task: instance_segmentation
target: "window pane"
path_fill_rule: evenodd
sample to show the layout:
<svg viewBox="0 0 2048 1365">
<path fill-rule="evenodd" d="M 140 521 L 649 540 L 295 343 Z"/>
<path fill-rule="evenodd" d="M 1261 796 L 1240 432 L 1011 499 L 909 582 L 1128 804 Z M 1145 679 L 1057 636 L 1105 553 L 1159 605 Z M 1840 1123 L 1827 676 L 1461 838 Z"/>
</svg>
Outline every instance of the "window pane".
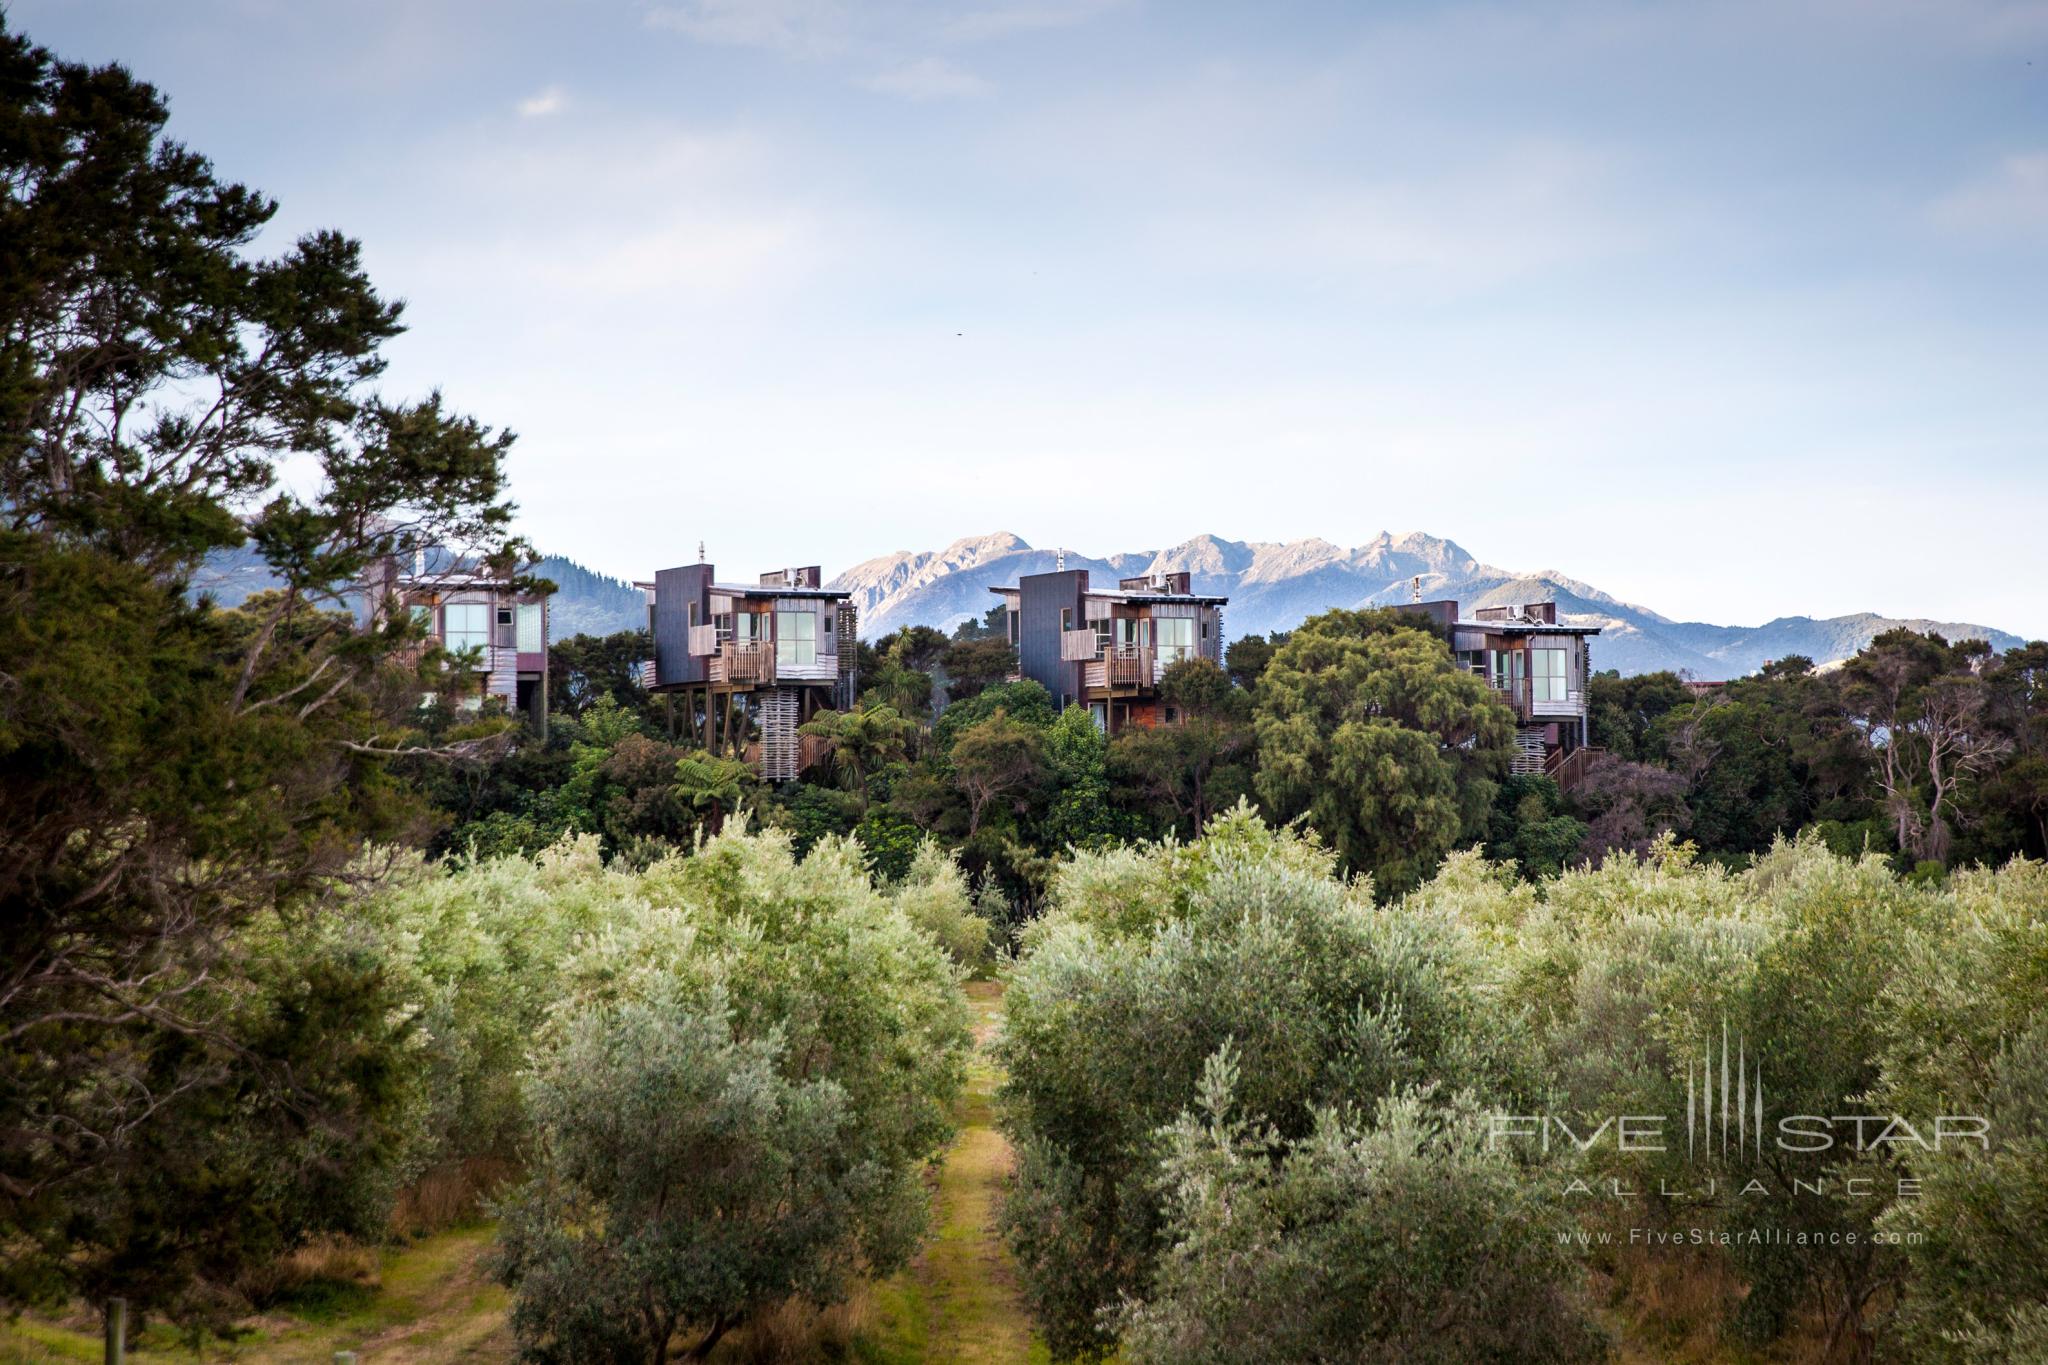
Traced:
<svg viewBox="0 0 2048 1365">
<path fill-rule="evenodd" d="M 454 603 L 443 607 L 444 627 L 443 643 L 451 653 L 471 648 L 487 646 L 489 642 L 490 607 L 483 603 Z"/>
<path fill-rule="evenodd" d="M 777 665 L 808 666 L 816 663 L 816 615 L 809 611 L 776 611 Z"/>
<path fill-rule="evenodd" d="M 1169 663 L 1192 657 L 1194 652 L 1195 620 L 1190 617 L 1156 618 L 1155 625 L 1158 650 L 1162 661 Z"/>
<path fill-rule="evenodd" d="M 542 606 L 536 602 L 517 606 L 516 648 L 523 653 L 537 653 L 544 649 L 542 618 Z"/>
</svg>

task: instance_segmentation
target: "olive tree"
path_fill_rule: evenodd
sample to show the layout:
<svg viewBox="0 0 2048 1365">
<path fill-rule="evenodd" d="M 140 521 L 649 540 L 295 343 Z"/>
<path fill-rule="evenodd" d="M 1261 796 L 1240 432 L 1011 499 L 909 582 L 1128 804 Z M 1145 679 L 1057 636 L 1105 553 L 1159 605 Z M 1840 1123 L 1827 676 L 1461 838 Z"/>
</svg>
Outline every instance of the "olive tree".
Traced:
<svg viewBox="0 0 2048 1365">
<path fill-rule="evenodd" d="M 709 1002 L 651 1000 L 592 1005 L 569 1017 L 530 1086 L 535 1177 L 507 1216 L 501 1269 L 518 1288 L 512 1323 L 531 1361 L 667 1361 L 680 1330 L 694 1334 L 679 1358 L 700 1361 L 752 1311 L 792 1296 L 826 1303 L 839 1295 L 857 1263 L 849 1226 L 880 1213 L 889 1228 L 870 1243 L 901 1259 L 918 1223 L 913 1191 L 855 1154 L 846 1092 L 831 1081 L 790 1076 L 782 1037 L 735 1038 L 730 1013 L 716 991 Z"/>
<path fill-rule="evenodd" d="M 1483 956 L 1447 916 L 1375 907 L 1368 882 L 1340 879 L 1331 852 L 1298 834 L 1271 830 L 1242 806 L 1212 822 L 1202 840 L 1080 855 L 1057 873 L 1051 912 L 1030 929 L 1007 996 L 1002 1053 L 1010 1071 L 1004 1094 L 1019 1153 L 1018 1176 L 1003 1217 L 1027 1296 L 1056 1356 L 1102 1352 L 1114 1342 L 1113 1310 L 1126 1298 L 1145 1299 L 1164 1251 L 1181 1234 L 1161 1221 L 1167 1126 L 1194 1104 L 1204 1066 L 1227 1043 L 1240 1063 L 1236 1100 L 1290 1142 L 1311 1134 L 1319 1109 L 1349 1104 L 1365 1112 L 1392 1088 L 1440 1083 L 1494 1096 L 1513 1089 L 1516 1074 L 1509 1028 L 1488 1006 Z"/>
<path fill-rule="evenodd" d="M 603 920 L 562 961 L 555 1000 L 538 1028 L 533 1077 L 525 1096 L 534 1131 L 529 1178 L 506 1204 L 500 1274 L 514 1290 L 513 1322 L 529 1360 L 702 1358 L 733 1327 L 784 1299 L 826 1305 L 843 1296 L 852 1273 L 889 1274 L 919 1243 L 929 1206 L 920 1171 L 951 1137 L 950 1105 L 963 1080 L 968 1016 L 952 961 L 870 882 L 857 844 L 824 838 L 799 862 L 784 832 L 750 833 L 735 825 L 688 856 L 671 856 L 640 872 L 595 868 L 588 875 L 618 887 Z"/>
<path fill-rule="evenodd" d="M 1138 1365 L 1259 1365 L 1273 1360 L 1378 1363 L 1575 1362 L 1601 1358 L 1605 1339 L 1571 1286 L 1578 1270 L 1566 1235 L 1570 1215 L 1503 1152 L 1489 1147 L 1485 1119 L 1468 1097 L 1435 1106 L 1412 1090 L 1381 1100 L 1369 1124 L 1351 1110 L 1318 1109 L 1310 1132 L 1295 1142 L 1233 1110 L 1239 1072 L 1230 1048 L 1210 1058 L 1199 1094 L 1199 1114 L 1185 1114 L 1168 1130 L 1164 1172 L 1171 1239 L 1148 1298 L 1128 1301 L 1123 1311 L 1124 1356 Z"/>
</svg>

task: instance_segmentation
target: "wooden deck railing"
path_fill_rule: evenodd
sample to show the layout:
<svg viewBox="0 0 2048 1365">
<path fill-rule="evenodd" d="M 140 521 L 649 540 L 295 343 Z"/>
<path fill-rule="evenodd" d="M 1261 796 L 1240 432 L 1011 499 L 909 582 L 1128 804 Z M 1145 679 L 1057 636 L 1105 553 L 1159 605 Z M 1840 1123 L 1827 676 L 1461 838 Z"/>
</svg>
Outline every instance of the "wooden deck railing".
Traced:
<svg viewBox="0 0 2048 1365">
<path fill-rule="evenodd" d="M 1557 751 L 1545 762 L 1545 775 L 1551 777 L 1562 791 L 1569 792 L 1583 782 L 1589 765 L 1605 752 L 1604 748 L 1593 746 L 1583 746 L 1572 751 Z"/>
<path fill-rule="evenodd" d="M 1106 661 L 1108 680 L 1110 687 L 1136 686 L 1145 687 L 1153 685 L 1156 681 L 1155 652 L 1150 646 L 1118 645 L 1111 650 Z"/>
<path fill-rule="evenodd" d="M 776 660 L 775 647 L 772 642 L 755 641 L 746 643 L 728 642 L 720 647 L 719 652 L 710 659 L 707 674 L 708 680 L 715 683 L 768 684 L 776 680 Z"/>
</svg>

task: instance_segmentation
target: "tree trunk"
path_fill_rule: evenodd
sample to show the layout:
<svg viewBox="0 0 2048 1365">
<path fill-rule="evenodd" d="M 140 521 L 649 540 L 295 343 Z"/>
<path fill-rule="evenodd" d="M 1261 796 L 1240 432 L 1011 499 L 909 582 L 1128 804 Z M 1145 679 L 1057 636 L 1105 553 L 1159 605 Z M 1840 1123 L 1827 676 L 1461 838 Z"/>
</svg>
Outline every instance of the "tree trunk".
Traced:
<svg viewBox="0 0 2048 1365">
<path fill-rule="evenodd" d="M 714 1322 L 704 1338 L 682 1358 L 687 1361 L 704 1361 L 733 1324 L 729 1319 L 721 1317 Z"/>
</svg>

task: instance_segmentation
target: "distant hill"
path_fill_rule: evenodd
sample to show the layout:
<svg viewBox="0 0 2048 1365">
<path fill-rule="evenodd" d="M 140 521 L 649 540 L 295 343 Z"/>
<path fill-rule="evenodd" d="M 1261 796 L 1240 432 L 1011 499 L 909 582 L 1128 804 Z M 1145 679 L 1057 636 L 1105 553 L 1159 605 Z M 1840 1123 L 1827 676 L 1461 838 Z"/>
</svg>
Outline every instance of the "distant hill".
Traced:
<svg viewBox="0 0 2048 1365">
<path fill-rule="evenodd" d="M 1864 613 L 1825 619 L 1789 615 L 1752 628 L 1676 621 L 1552 570 L 1522 573 L 1487 565 L 1450 540 L 1415 532 L 1382 535 L 1351 549 L 1316 539 L 1282 543 L 1238 542 L 1204 535 L 1162 551 L 1141 551 L 1096 558 L 1069 553 L 1064 561 L 1104 584 L 1143 573 L 1188 571 L 1198 592 L 1229 596 L 1226 623 L 1229 637 L 1291 629 L 1307 616 L 1334 607 L 1390 605 L 1410 600 L 1419 575 L 1424 598 L 1457 598 L 1464 608 L 1555 599 L 1562 619 L 1603 629 L 1593 646 L 1594 665 L 1630 674 L 1669 669 L 1709 680 L 1743 676 L 1771 659 L 1802 653 L 1822 663 L 1851 656 L 1876 634 L 1895 627 L 1987 640 L 2000 651 L 2023 643 L 2019 637 L 1986 626 Z M 1014 534 L 1000 532 L 956 541 L 939 551 L 900 551 L 856 565 L 831 582 L 854 593 L 867 639 L 916 622 L 950 630 L 957 621 L 982 614 L 994 602 L 987 589 L 1056 567 L 1057 552 L 1033 548 Z"/>
<path fill-rule="evenodd" d="M 624 630 L 644 629 L 647 621 L 644 594 L 629 582 L 608 577 L 560 556 L 549 556 L 535 563 L 531 572 L 558 585 L 549 607 L 550 640 L 561 640 L 580 634 L 604 635 Z M 279 585 L 255 549 L 247 545 L 210 555 L 194 575 L 191 587 L 192 596 L 208 596 L 225 608 L 238 606 L 252 594 Z"/>
<path fill-rule="evenodd" d="M 601 636 L 628 630 L 644 630 L 648 624 L 644 593 L 627 581 L 600 574 L 564 557 L 552 556 L 541 559 L 532 571 L 536 576 L 552 581 L 558 587 L 548 606 L 550 640 L 562 640 L 581 634 Z"/>
</svg>

